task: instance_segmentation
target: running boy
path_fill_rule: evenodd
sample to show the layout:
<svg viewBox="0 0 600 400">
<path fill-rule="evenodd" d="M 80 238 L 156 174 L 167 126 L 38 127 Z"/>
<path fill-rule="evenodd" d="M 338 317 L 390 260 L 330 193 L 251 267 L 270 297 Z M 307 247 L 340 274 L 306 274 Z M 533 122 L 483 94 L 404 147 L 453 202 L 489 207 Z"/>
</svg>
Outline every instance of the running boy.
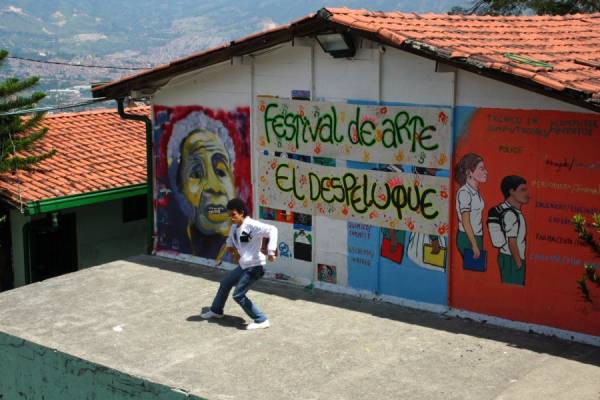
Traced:
<svg viewBox="0 0 600 400">
<path fill-rule="evenodd" d="M 227 209 L 231 218 L 232 226 L 226 242 L 227 250 L 232 253 L 236 251 L 239 255 L 239 266 L 228 273 L 220 283 L 219 289 L 209 310 L 200 316 L 205 319 L 216 318 L 222 318 L 224 306 L 231 289 L 235 286 L 233 298 L 254 322 L 246 326 L 248 330 L 269 328 L 270 324 L 266 316 L 246 295 L 252 284 L 259 280 L 264 274 L 264 266 L 267 258 L 261 251 L 263 237 L 268 239 L 268 260 L 272 262 L 276 260 L 276 253 L 278 232 L 276 227 L 250 218 L 244 201 L 238 198 L 234 198 L 228 202 Z"/>
</svg>

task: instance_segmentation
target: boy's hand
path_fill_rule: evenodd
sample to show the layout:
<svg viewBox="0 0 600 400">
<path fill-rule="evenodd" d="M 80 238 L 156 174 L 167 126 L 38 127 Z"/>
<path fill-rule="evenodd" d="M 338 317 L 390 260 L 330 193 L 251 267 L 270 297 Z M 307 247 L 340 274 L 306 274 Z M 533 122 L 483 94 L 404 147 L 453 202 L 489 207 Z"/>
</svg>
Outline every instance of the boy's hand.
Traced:
<svg viewBox="0 0 600 400">
<path fill-rule="evenodd" d="M 234 263 L 238 263 L 239 261 L 240 256 L 236 248 L 234 247 L 229 247 L 227 248 L 228 252 L 232 255 L 232 258 Z"/>
<path fill-rule="evenodd" d="M 268 258 L 269 261 L 272 262 L 276 261 L 277 257 L 274 255 L 269 255 Z"/>
<path fill-rule="evenodd" d="M 441 248 L 440 241 L 437 239 L 434 240 L 433 239 L 431 243 L 432 247 L 432 254 L 435 255 L 439 254 L 441 250 Z"/>
</svg>

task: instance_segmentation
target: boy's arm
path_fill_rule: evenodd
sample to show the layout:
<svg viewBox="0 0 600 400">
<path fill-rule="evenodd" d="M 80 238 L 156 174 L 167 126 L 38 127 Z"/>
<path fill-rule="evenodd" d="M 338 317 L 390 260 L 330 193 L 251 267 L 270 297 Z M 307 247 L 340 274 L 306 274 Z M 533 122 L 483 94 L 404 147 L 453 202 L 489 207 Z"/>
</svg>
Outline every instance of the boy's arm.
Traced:
<svg viewBox="0 0 600 400">
<path fill-rule="evenodd" d="M 522 266 L 522 261 L 517 243 L 517 239 L 519 231 L 518 217 L 515 212 L 507 211 L 504 216 L 503 221 L 506 233 L 506 237 L 508 244 L 508 248 L 519 270 Z"/>
<path fill-rule="evenodd" d="M 233 260 L 236 264 L 239 260 L 239 254 L 236 249 L 235 247 L 228 247 L 227 245 L 223 245 L 219 251 L 219 252 L 215 260 L 217 266 L 221 264 L 223 258 L 228 251 L 233 256 Z"/>
<path fill-rule="evenodd" d="M 226 245 L 225 251 L 230 253 L 233 257 L 233 262 L 238 262 L 239 260 L 239 254 L 236 248 L 235 247 L 232 236 L 235 228 L 233 225 L 228 236 L 227 237 L 225 245 Z"/>
<path fill-rule="evenodd" d="M 517 269 L 520 269 L 522 266 L 522 259 L 521 259 L 519 251 L 516 237 L 509 237 L 508 240 L 508 245 L 511 255 L 513 258 L 517 266 Z"/>
<path fill-rule="evenodd" d="M 230 251 L 230 249 L 234 247 L 234 245 L 232 237 L 232 232 L 235 228 L 235 226 L 231 228 L 230 227 L 230 231 L 227 237 L 226 242 L 226 246 L 228 251 Z"/>
<path fill-rule="evenodd" d="M 254 226 L 255 230 L 254 234 L 259 236 L 263 238 L 268 237 L 269 241 L 267 247 L 269 260 L 274 261 L 276 257 L 276 252 L 278 240 L 278 231 L 276 227 L 272 225 L 256 221 L 256 223 Z"/>
</svg>

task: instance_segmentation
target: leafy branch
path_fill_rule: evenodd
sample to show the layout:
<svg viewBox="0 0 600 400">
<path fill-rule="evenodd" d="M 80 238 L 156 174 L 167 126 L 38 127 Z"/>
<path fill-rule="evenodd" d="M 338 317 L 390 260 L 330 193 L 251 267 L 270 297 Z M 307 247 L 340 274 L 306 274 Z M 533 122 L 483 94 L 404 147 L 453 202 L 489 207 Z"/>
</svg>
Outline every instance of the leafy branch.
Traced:
<svg viewBox="0 0 600 400">
<path fill-rule="evenodd" d="M 600 257 L 600 243 L 594 236 L 593 230 L 598 234 L 600 234 L 600 214 L 593 214 L 591 225 L 592 229 L 588 229 L 586 220 L 582 215 L 578 214 L 573 217 L 572 221 L 575 229 L 579 237 L 592 251 L 597 257 Z M 600 288 L 600 276 L 593 265 L 589 264 L 584 264 L 584 272 L 580 279 L 577 280 L 578 287 L 585 301 L 592 303 L 592 299 L 588 285 L 588 282 Z"/>
</svg>

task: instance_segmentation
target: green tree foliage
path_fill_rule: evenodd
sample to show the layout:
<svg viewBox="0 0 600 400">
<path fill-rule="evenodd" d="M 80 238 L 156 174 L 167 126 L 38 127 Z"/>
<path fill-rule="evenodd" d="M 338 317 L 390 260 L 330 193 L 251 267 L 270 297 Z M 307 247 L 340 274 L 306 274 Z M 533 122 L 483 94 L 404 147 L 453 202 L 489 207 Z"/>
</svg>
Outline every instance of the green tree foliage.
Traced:
<svg viewBox="0 0 600 400">
<path fill-rule="evenodd" d="M 34 107 L 46 95 L 41 92 L 34 92 L 30 94 L 21 94 L 29 91 L 38 81 L 39 77 L 30 77 L 25 79 L 11 78 L 0 81 L 0 172 L 14 172 L 20 169 L 29 170 L 35 164 L 54 155 L 56 151 L 52 150 L 44 153 L 34 155 L 30 154 L 22 156 L 20 152 L 27 152 L 32 150 L 35 143 L 46 135 L 48 129 L 45 127 L 39 128 L 45 114 L 37 112 L 26 118 L 19 115 L 1 115 L 5 113 L 9 113 Z M 0 64 L 7 58 L 8 52 L 0 49 Z"/>
<path fill-rule="evenodd" d="M 576 231 L 583 242 L 591 248 L 596 257 L 600 257 L 600 243 L 594 236 L 593 231 L 595 230 L 597 234 L 600 234 L 600 214 L 594 214 L 592 224 L 592 230 L 588 229 L 586 225 L 586 221 L 584 217 L 580 215 L 575 215 L 573 218 L 573 223 Z M 577 282 L 579 288 L 584 299 L 589 302 L 592 302 L 592 300 L 587 282 L 590 282 L 600 289 L 600 276 L 596 270 L 592 265 L 586 264 L 584 267 L 584 271 L 582 277 Z"/>
<path fill-rule="evenodd" d="M 449 14 L 465 14 L 488 15 L 520 15 L 533 13 L 539 15 L 562 15 L 578 13 L 585 13 L 600 12 L 600 0 L 473 0 L 471 7 L 466 8 L 460 7 L 454 7 Z"/>
</svg>

